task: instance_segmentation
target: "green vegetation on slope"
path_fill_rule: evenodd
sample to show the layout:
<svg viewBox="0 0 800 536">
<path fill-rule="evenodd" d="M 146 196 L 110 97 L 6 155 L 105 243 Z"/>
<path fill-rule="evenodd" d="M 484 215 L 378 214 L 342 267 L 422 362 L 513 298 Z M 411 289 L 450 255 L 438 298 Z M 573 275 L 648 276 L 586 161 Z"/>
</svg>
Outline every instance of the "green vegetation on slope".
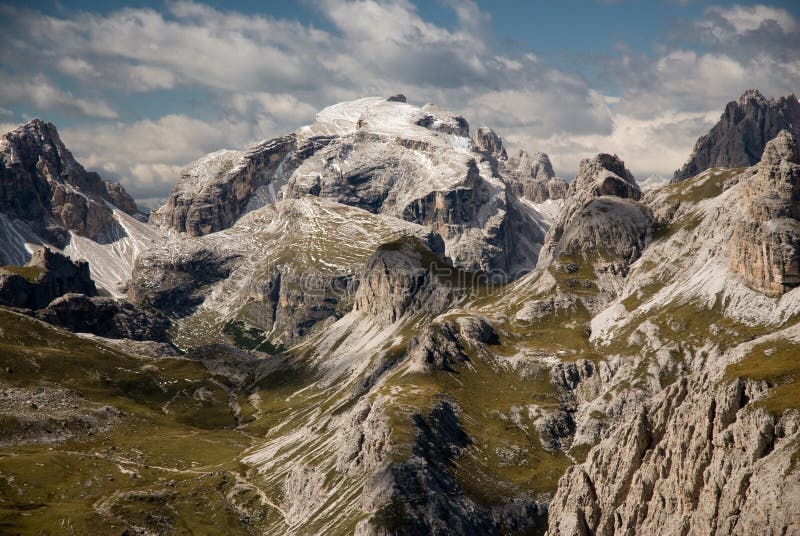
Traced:
<svg viewBox="0 0 800 536">
<path fill-rule="evenodd" d="M 774 415 L 781 415 L 785 410 L 793 408 L 800 409 L 800 365 L 800 343 L 784 339 L 779 339 L 757 345 L 740 361 L 727 367 L 726 372 L 726 379 L 733 379 L 738 377 L 767 382 L 771 387 L 768 396 L 757 402 Z"/>
<path fill-rule="evenodd" d="M 4 266 L 0 266 L 0 273 L 5 272 L 20 275 L 30 282 L 35 282 L 43 272 L 43 268 L 36 266 L 28 266 L 6 265 Z"/>
<path fill-rule="evenodd" d="M 0 447 L 0 533 L 56 534 L 61 526 L 64 533 L 89 534 L 120 532 L 132 525 L 163 533 L 244 534 L 246 527 L 227 495 L 241 471 L 237 456 L 252 443 L 250 437 L 235 429 L 236 420 L 229 406 L 223 378 L 210 375 L 199 362 L 172 358 L 148 360 L 126 355 L 96 342 L 69 334 L 22 316 L 0 309 L 0 369 L 3 373 L 0 388 L 40 389 L 65 388 L 92 402 L 112 406 L 123 412 L 118 422 L 109 428 L 75 430 L 73 436 L 55 448 L 48 444 L 32 443 L 14 444 L 14 429 L 2 428 L 0 438 L 10 446 Z M 36 408 L 45 418 L 49 409 L 46 403 Z"/>
<path fill-rule="evenodd" d="M 682 203 L 686 202 L 695 203 L 718 196 L 724 191 L 725 183 L 730 179 L 744 172 L 746 168 L 712 168 L 690 179 L 673 184 L 667 185 L 662 190 L 668 194 L 667 201 Z"/>
<path fill-rule="evenodd" d="M 523 358 L 522 369 L 516 368 L 503 355 L 512 352 L 504 344 L 487 347 L 488 352 L 468 348 L 469 360 L 456 366 L 453 371 L 438 371 L 393 376 L 382 389 L 393 398 L 390 413 L 393 441 L 399 448 L 397 455 L 400 460 L 408 456 L 417 432 L 411 418 L 413 414 L 426 414 L 438 400 L 451 400 L 460 410 L 459 419 L 465 431 L 473 441 L 455 461 L 454 473 L 461 489 L 472 499 L 486 506 L 494 506 L 505 499 L 522 493 L 533 497 L 554 491 L 559 478 L 570 462 L 561 451 L 551 452 L 543 448 L 533 422 L 538 410 L 557 409 L 559 404 L 556 391 L 550 382 L 548 368 Z"/>
</svg>

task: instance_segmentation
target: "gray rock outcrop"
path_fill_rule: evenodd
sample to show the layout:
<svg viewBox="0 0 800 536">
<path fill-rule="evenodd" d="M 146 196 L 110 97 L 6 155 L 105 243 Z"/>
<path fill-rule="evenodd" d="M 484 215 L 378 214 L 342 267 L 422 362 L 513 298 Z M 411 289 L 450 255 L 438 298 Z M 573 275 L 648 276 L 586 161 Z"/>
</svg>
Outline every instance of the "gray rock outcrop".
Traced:
<svg viewBox="0 0 800 536">
<path fill-rule="evenodd" d="M 626 262 L 633 262 L 644 248 L 651 232 L 653 221 L 652 211 L 640 202 L 641 192 L 633 176 L 616 155 L 600 154 L 595 157 L 581 161 L 577 176 L 570 186 L 561 214 L 548 232 L 539 264 L 563 254 L 610 254 Z"/>
<path fill-rule="evenodd" d="M 659 394 L 589 453 L 586 463 L 570 467 L 560 481 L 558 490 L 550 505 L 548 535 L 677 534 L 746 534 L 763 533 L 792 534 L 800 530 L 795 513 L 800 507 L 800 473 L 791 470 L 792 442 L 796 440 L 799 428 L 796 414 L 788 413 L 776 418 L 761 408 L 747 407 L 749 401 L 763 395 L 764 386 L 740 380 L 716 386 L 710 381 L 698 378 L 680 380 Z"/>
<path fill-rule="evenodd" d="M 177 244 L 171 243 L 142 253 L 137 261 L 128 296 L 133 302 L 188 319 L 209 309 L 225 311 L 219 318 L 220 325 L 236 322 L 226 333 L 242 328 L 259 331 L 262 341 L 267 333 L 272 344 L 287 345 L 327 326 L 351 310 L 364 267 L 377 247 L 405 236 L 419 239 L 430 256 L 444 256 L 444 245 L 440 236 L 428 228 L 343 205 L 318 197 L 309 196 L 301 199 L 285 199 L 249 212 L 228 229 L 198 237 L 185 237 Z"/>
<path fill-rule="evenodd" d="M 378 324 L 387 326 L 406 316 L 424 309 L 426 313 L 433 314 L 446 309 L 454 289 L 439 283 L 437 272 L 452 270 L 449 265 L 430 251 L 419 239 L 412 237 L 404 237 L 397 241 L 380 246 L 370 258 L 359 281 L 358 289 L 355 295 L 354 310 L 369 314 Z"/>
<path fill-rule="evenodd" d="M 411 457 L 402 462 L 389 465 L 372 475 L 365 485 L 362 497 L 367 509 L 376 512 L 358 524 L 355 533 L 359 536 L 378 536 L 428 534 L 437 535 L 474 534 L 499 534 L 520 533 L 531 530 L 536 526 L 545 510 L 544 506 L 532 501 L 519 499 L 507 501 L 489 508 L 472 500 L 462 492 L 454 475 L 454 461 L 462 450 L 471 445 L 471 439 L 464 431 L 459 420 L 459 408 L 448 401 L 437 402 L 427 413 L 414 415 L 413 420 L 417 432 Z"/>
<path fill-rule="evenodd" d="M 239 257 L 234 253 L 214 250 L 199 244 L 188 244 L 186 248 L 177 252 L 156 250 L 137 258 L 128 295 L 131 302 L 156 309 L 165 313 L 184 315 L 196 308 L 205 298 L 204 289 L 210 285 L 228 277 L 233 269 L 233 262 Z"/>
<path fill-rule="evenodd" d="M 474 141 L 476 148 L 479 152 L 488 154 L 497 159 L 506 159 L 508 155 L 501 139 L 493 130 L 484 126 L 482 126 L 477 129 Z"/>
<path fill-rule="evenodd" d="M 800 285 L 800 210 L 800 159 L 796 137 L 787 131 L 783 131 L 767 144 L 756 174 L 743 185 L 743 198 L 747 211 L 747 220 L 737 222 L 731 242 L 730 259 L 731 269 L 743 277 L 748 284 L 770 295 L 779 295 Z"/>
<path fill-rule="evenodd" d="M 782 130 L 787 130 L 796 136 L 800 127 L 800 103 L 794 94 L 776 99 L 767 99 L 757 90 L 751 89 L 744 92 L 738 100 L 729 102 L 719 121 L 709 132 L 698 139 L 691 156 L 684 166 L 675 172 L 672 182 L 679 182 L 697 175 L 706 169 L 718 167 L 749 167 L 759 162 L 767 143 Z"/>
<path fill-rule="evenodd" d="M 251 281 L 247 289 L 248 301 L 242 306 L 241 313 L 255 326 L 264 331 L 273 333 L 275 342 L 286 344 L 294 342 L 344 315 L 352 306 L 353 296 L 358 285 L 358 279 L 351 275 L 338 275 L 324 276 L 318 273 L 313 277 L 298 271 L 276 269 L 268 278 Z"/>
<path fill-rule="evenodd" d="M 295 134 L 284 136 L 260 142 L 244 152 L 224 150 L 209 154 L 184 169 L 176 187 L 169 197 L 166 204 L 151 214 L 151 222 L 182 231 L 191 236 L 200 236 L 228 228 L 247 210 L 275 201 L 276 192 L 285 180 L 302 161 L 328 142 L 329 138 L 315 137 L 299 142 Z"/>
<path fill-rule="evenodd" d="M 498 173 L 503 179 L 510 191 L 517 197 L 523 197 L 535 203 L 541 203 L 550 199 L 555 200 L 562 199 L 566 196 L 568 185 L 564 180 L 556 177 L 548 155 L 544 153 L 536 153 L 532 155 L 521 149 L 515 156 L 509 156 L 501 138 L 491 129 L 487 127 L 481 127 L 477 130 L 474 142 L 477 151 L 492 160 Z"/>
<path fill-rule="evenodd" d="M 406 354 L 409 365 L 409 369 L 418 372 L 428 372 L 434 370 L 453 370 L 454 366 L 460 362 L 469 360 L 469 352 L 474 351 L 482 345 L 487 344 L 499 344 L 499 338 L 498 334 L 486 319 L 479 317 L 459 317 L 461 318 L 437 321 L 423 328 L 420 333 L 411 338 L 407 346 Z"/>
<path fill-rule="evenodd" d="M 521 149 L 516 156 L 509 157 L 501 166 L 501 173 L 515 195 L 526 198 L 535 203 L 541 203 L 548 200 L 558 200 L 567 197 L 568 183 L 562 179 L 556 177 L 548 155 L 544 153 L 536 153 L 532 155 Z"/>
</svg>

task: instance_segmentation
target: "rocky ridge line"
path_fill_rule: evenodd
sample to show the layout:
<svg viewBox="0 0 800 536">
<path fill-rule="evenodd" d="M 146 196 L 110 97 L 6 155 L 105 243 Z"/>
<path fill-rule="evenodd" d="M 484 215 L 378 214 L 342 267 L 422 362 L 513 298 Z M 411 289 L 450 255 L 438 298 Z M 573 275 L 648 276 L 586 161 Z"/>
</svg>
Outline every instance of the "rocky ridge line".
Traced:
<svg viewBox="0 0 800 536">
<path fill-rule="evenodd" d="M 800 133 L 800 103 L 794 94 L 773 99 L 767 99 L 757 90 L 751 89 L 744 92 L 737 101 L 732 101 L 728 103 L 718 123 L 706 134 L 699 138 L 689 159 L 673 176 L 672 182 L 679 182 L 695 176 L 710 168 L 725 168 L 748 167 L 759 162 L 767 143 L 782 130 L 787 130 L 796 136 Z"/>
</svg>

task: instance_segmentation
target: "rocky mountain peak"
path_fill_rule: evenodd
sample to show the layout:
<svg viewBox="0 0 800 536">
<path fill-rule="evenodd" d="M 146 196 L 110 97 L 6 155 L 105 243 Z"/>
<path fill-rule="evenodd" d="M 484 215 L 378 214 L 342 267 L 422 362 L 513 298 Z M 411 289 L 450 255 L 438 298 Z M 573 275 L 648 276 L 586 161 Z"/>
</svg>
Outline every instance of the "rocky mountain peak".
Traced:
<svg viewBox="0 0 800 536">
<path fill-rule="evenodd" d="M 592 158 L 582 160 L 576 177 L 571 183 L 559 218 L 548 232 L 539 264 L 544 265 L 561 254 L 585 254 L 591 252 L 603 252 L 614 255 L 625 263 L 631 262 L 639 256 L 647 243 L 653 223 L 653 216 L 650 209 L 638 202 L 642 194 L 632 174 L 618 156 L 602 153 Z"/>
<path fill-rule="evenodd" d="M 555 173 L 549 157 L 546 153 L 538 152 L 531 154 L 521 149 L 516 156 L 517 166 L 519 170 L 524 170 L 533 178 L 537 180 L 549 180 L 555 177 Z"/>
<path fill-rule="evenodd" d="M 184 170 L 166 205 L 153 213 L 151 220 L 197 237 L 230 228 L 245 214 L 281 199 L 297 199 L 309 195 L 324 198 L 371 212 L 427 226 L 442 236 L 446 246 L 446 255 L 464 268 L 490 270 L 495 268 L 516 271 L 519 263 L 533 264 L 544 234 L 532 217 L 515 213 L 526 209 L 509 199 L 508 190 L 495 172 L 496 168 L 470 143 L 468 122 L 461 116 L 431 104 L 417 107 L 395 99 L 372 97 L 332 105 L 318 112 L 314 123 L 282 137 L 263 141 L 244 152 L 229 151 L 211 154 Z M 501 148 L 501 139 L 485 130 L 481 134 Z M 515 240 L 508 235 L 520 233 L 528 238 Z"/>
<path fill-rule="evenodd" d="M 569 196 L 576 196 L 589 195 L 590 197 L 606 195 L 613 195 L 623 198 L 629 198 L 637 200 L 641 198 L 641 192 L 631 172 L 625 167 L 625 163 L 616 155 L 601 153 L 592 158 L 582 160 L 579 165 L 579 170 L 575 179 L 570 185 Z"/>
<path fill-rule="evenodd" d="M 36 167 L 41 162 L 53 165 L 51 169 L 46 169 L 46 172 L 55 172 L 53 178 L 62 182 L 67 182 L 79 187 L 78 183 L 84 170 L 75 160 L 70 151 L 67 150 L 62 142 L 55 126 L 51 123 L 35 118 L 7 133 L 3 137 L 2 151 L 4 163 L 9 166 L 16 165 L 30 169 Z"/>
<path fill-rule="evenodd" d="M 782 130 L 788 130 L 797 136 L 800 125 L 800 103 L 794 94 L 773 99 L 767 99 L 758 90 L 750 89 L 742 94 L 738 100 L 729 102 L 719 121 L 707 134 L 700 137 L 697 141 L 692 154 L 684 166 L 675 172 L 672 182 L 679 182 L 694 176 L 709 168 L 723 167 L 727 168 L 751 166 L 759 162 L 766 144 Z"/>
<path fill-rule="evenodd" d="M 363 312 L 371 316 L 379 325 L 389 325 L 410 314 L 420 311 L 423 307 L 430 312 L 445 307 L 448 295 L 446 290 L 437 285 L 437 271 L 450 269 L 449 264 L 437 256 L 418 238 L 411 236 L 406 236 L 394 241 L 380 246 L 372 255 L 365 266 L 355 298 L 354 310 Z"/>
<path fill-rule="evenodd" d="M 494 157 L 494 158 L 503 159 L 507 158 L 507 152 L 503 145 L 502 139 L 490 128 L 485 126 L 482 126 L 477 129 L 474 142 L 478 151 Z"/>
<path fill-rule="evenodd" d="M 567 183 L 561 179 L 556 178 L 550 158 L 544 153 L 536 153 L 530 154 L 522 149 L 514 156 L 509 156 L 502 139 L 491 127 L 478 127 L 473 141 L 475 150 L 491 160 L 498 173 L 514 195 L 518 197 L 523 197 L 535 203 L 541 203 L 550 199 L 563 199 L 567 191 Z"/>
<path fill-rule="evenodd" d="M 34 232 L 53 245 L 63 247 L 68 241 L 68 232 L 72 231 L 98 242 L 107 242 L 124 233 L 115 223 L 108 203 L 129 214 L 139 214 L 134 201 L 120 185 L 103 180 L 97 173 L 86 171 L 74 158 L 72 154 L 64 145 L 54 125 L 39 119 L 34 119 L 5 134 L 0 142 L 0 211 L 10 217 L 28 222 Z"/>
<path fill-rule="evenodd" d="M 749 105 L 762 106 L 767 104 L 768 102 L 766 98 L 759 90 L 755 89 L 746 89 L 739 98 L 738 103 L 740 107 L 744 107 Z"/>
</svg>

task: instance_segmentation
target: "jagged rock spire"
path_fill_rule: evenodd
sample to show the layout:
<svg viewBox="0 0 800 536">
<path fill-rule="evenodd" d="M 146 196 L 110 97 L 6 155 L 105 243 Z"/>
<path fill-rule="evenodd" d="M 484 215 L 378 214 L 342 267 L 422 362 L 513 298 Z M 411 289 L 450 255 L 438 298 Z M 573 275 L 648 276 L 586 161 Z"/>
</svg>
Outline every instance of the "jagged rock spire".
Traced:
<svg viewBox="0 0 800 536">
<path fill-rule="evenodd" d="M 766 99 L 757 89 L 747 89 L 738 100 L 728 103 L 719 121 L 709 132 L 698 139 L 691 156 L 684 166 L 675 172 L 672 182 L 678 182 L 694 176 L 709 168 L 720 167 L 750 167 L 758 162 L 768 141 L 774 138 L 780 131 L 785 129 L 797 135 L 800 128 L 800 103 L 794 94 L 774 99 Z"/>
</svg>

